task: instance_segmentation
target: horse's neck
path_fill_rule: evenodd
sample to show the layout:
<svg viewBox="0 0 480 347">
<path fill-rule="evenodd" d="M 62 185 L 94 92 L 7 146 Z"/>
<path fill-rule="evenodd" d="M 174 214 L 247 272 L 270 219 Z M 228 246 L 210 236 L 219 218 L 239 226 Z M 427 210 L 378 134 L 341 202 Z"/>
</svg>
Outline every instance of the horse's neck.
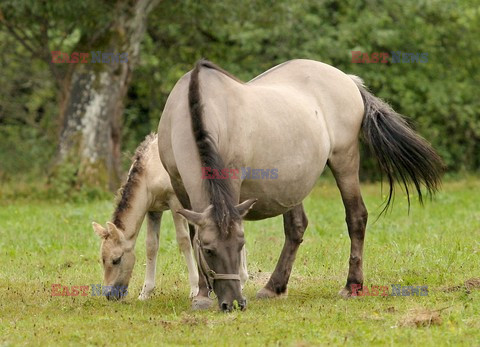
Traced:
<svg viewBox="0 0 480 347">
<path fill-rule="evenodd" d="M 135 242 L 146 213 L 149 207 L 149 200 L 147 188 L 143 181 L 145 179 L 141 177 L 141 180 L 137 186 L 128 203 L 128 207 L 121 213 L 120 220 L 124 227 L 124 235 L 126 239 Z"/>
</svg>

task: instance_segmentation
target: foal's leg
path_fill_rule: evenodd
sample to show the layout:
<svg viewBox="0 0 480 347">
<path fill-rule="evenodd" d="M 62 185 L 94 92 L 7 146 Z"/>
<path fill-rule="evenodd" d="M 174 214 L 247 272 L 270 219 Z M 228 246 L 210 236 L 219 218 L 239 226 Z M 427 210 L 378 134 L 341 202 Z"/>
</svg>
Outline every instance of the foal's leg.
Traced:
<svg viewBox="0 0 480 347">
<path fill-rule="evenodd" d="M 268 282 L 265 287 L 260 290 L 257 294 L 257 298 L 271 298 L 287 294 L 287 286 L 297 251 L 303 239 L 304 232 L 308 224 L 308 221 L 303 208 L 303 203 L 295 207 L 283 215 L 284 223 L 285 243 L 276 267 Z"/>
<path fill-rule="evenodd" d="M 239 272 L 241 285 L 242 291 L 244 287 L 246 282 L 248 279 L 247 261 L 246 256 L 246 249 L 245 245 L 242 249 L 241 254 L 241 262 Z"/>
<path fill-rule="evenodd" d="M 173 211 L 172 214 L 175 226 L 176 232 L 176 239 L 180 249 L 183 254 L 185 258 L 189 275 L 190 291 L 189 297 L 192 298 L 198 294 L 199 288 L 198 284 L 199 280 L 199 276 L 196 263 L 194 259 L 193 252 L 188 229 L 188 224 L 185 219 L 178 214 Z"/>
<path fill-rule="evenodd" d="M 363 270 L 362 266 L 363 256 L 363 247 L 368 214 L 361 195 L 358 175 L 359 165 L 359 156 L 358 147 L 355 146 L 343 154 L 337 154 L 329 160 L 329 165 L 332 170 L 341 194 L 346 214 L 346 220 L 349 236 L 351 240 L 351 248 L 349 262 L 349 270 L 346 285 L 339 293 L 342 297 L 350 297 L 352 292 L 352 284 L 363 286 Z"/>
<path fill-rule="evenodd" d="M 155 284 L 156 263 L 159 246 L 159 236 L 162 214 L 162 212 L 147 212 L 147 228 L 146 247 L 147 261 L 146 268 L 145 281 L 141 292 L 138 299 L 145 300 L 149 298 L 154 290 Z"/>
<path fill-rule="evenodd" d="M 192 309 L 196 310 L 205 309 L 209 308 L 213 303 L 213 299 L 208 298 L 208 290 L 204 276 L 199 276 L 198 285 L 199 288 L 198 293 L 192 300 Z M 175 209 L 174 205 L 170 205 L 172 212 L 176 214 L 175 210 L 176 211 L 180 208 L 184 208 L 191 209 L 191 205 L 189 200 L 188 195 L 183 188 L 181 183 L 175 180 L 171 180 L 172 185 L 174 189 L 176 196 L 180 203 L 181 207 Z M 195 227 L 189 224 L 190 237 L 192 242 L 195 235 Z"/>
</svg>

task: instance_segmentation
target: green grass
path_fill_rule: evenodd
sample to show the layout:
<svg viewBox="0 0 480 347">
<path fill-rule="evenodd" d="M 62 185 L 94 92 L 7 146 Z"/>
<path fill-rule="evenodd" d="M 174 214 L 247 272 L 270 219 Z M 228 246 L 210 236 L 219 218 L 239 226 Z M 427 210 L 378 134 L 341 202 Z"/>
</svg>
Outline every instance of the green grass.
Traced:
<svg viewBox="0 0 480 347">
<path fill-rule="evenodd" d="M 408 216 L 405 196 L 398 194 L 393 212 L 375 222 L 382 199 L 379 184 L 364 184 L 362 190 L 371 215 L 365 244 L 364 267 L 366 285 L 429 285 L 429 297 L 369 297 L 347 300 L 342 299 L 336 294 L 345 283 L 350 243 L 344 221 L 343 207 L 336 187 L 330 182 L 322 181 L 305 202 L 310 224 L 297 257 L 289 287 L 289 298 L 261 302 L 255 299 L 255 293 L 266 282 L 267 274 L 273 270 L 283 243 L 281 217 L 263 221 L 245 223 L 249 271 L 252 277 L 244 290 L 249 302 L 247 311 L 224 314 L 213 309 L 205 312 L 190 311 L 189 290 L 185 263 L 177 248 L 170 213 L 165 214 L 161 234 L 156 293 L 150 301 L 141 302 L 136 299 L 141 288 L 145 271 L 144 230 L 140 235 L 137 245 L 137 259 L 127 299 L 123 302 L 109 302 L 103 297 L 51 297 L 51 285 L 55 283 L 66 285 L 85 285 L 101 282 L 103 274 L 99 258 L 99 241 L 90 226 L 92 220 L 104 223 L 112 213 L 112 203 L 108 201 L 78 204 L 45 202 L 10 201 L 0 204 L 0 345 L 121 345 L 130 344 L 153 345 L 401 345 L 478 345 L 480 338 L 480 290 L 460 288 L 448 292 L 445 288 L 460 285 L 470 278 L 480 277 L 480 178 L 471 178 L 445 183 L 441 193 L 423 209 L 415 201 Z M 441 322 L 422 327 L 403 326 L 407 319 L 420 309 L 439 310 Z"/>
</svg>

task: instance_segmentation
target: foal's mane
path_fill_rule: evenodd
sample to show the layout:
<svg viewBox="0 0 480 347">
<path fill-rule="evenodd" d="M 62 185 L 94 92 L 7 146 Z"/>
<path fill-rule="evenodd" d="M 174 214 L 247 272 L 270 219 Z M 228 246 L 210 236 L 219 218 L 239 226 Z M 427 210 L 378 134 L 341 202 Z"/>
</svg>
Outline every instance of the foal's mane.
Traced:
<svg viewBox="0 0 480 347">
<path fill-rule="evenodd" d="M 132 158 L 133 163 L 127 177 L 126 181 L 118 191 L 116 199 L 116 207 L 112 219 L 113 223 L 119 228 L 123 230 L 125 227 L 122 221 L 123 214 L 130 208 L 130 201 L 133 196 L 141 175 L 145 171 L 144 160 L 143 160 L 150 144 L 157 139 L 157 134 L 151 132 L 137 148 Z"/>
<path fill-rule="evenodd" d="M 202 68 L 214 69 L 238 82 L 244 83 L 216 65 L 206 60 L 200 60 L 196 64 L 191 74 L 188 94 L 189 106 L 191 118 L 192 129 L 200 158 L 202 167 L 209 167 L 213 169 L 222 170 L 225 166 L 224 162 L 218 152 L 217 145 L 205 128 L 203 108 L 200 91 L 200 86 L 199 73 Z M 212 216 L 215 222 L 223 233 L 228 233 L 232 222 L 239 221 L 241 218 L 235 206 L 235 202 L 232 185 L 229 179 L 207 179 L 205 182 L 210 198 L 210 202 L 213 206 L 212 212 Z"/>
</svg>

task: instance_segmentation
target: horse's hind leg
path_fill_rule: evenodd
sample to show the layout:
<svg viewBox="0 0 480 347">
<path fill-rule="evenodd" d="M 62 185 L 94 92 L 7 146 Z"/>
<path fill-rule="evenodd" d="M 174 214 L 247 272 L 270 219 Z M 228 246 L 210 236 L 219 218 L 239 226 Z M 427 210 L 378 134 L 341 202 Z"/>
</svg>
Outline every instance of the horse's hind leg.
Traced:
<svg viewBox="0 0 480 347">
<path fill-rule="evenodd" d="M 368 214 L 361 195 L 358 175 L 359 167 L 359 155 L 358 146 L 356 145 L 347 151 L 333 155 L 329 160 L 329 166 L 332 170 L 338 187 L 340 191 L 345 209 L 349 236 L 351 241 L 351 248 L 349 262 L 349 269 L 346 286 L 338 293 L 344 297 L 351 297 L 352 289 L 352 285 L 358 285 L 359 290 L 363 284 L 363 271 L 362 267 L 363 255 L 363 247 Z"/>
<path fill-rule="evenodd" d="M 138 299 L 143 300 L 148 299 L 151 295 L 154 289 L 155 285 L 156 264 L 159 245 L 159 236 L 162 214 L 162 212 L 147 212 L 147 226 L 146 249 L 147 262 L 146 267 L 145 281 Z"/>
<path fill-rule="evenodd" d="M 284 223 L 285 243 L 276 267 L 268 282 L 265 287 L 260 290 L 257 294 L 257 298 L 273 298 L 287 293 L 287 286 L 295 258 L 299 246 L 303 240 L 303 235 L 308 223 L 302 203 L 283 215 Z"/>
</svg>

